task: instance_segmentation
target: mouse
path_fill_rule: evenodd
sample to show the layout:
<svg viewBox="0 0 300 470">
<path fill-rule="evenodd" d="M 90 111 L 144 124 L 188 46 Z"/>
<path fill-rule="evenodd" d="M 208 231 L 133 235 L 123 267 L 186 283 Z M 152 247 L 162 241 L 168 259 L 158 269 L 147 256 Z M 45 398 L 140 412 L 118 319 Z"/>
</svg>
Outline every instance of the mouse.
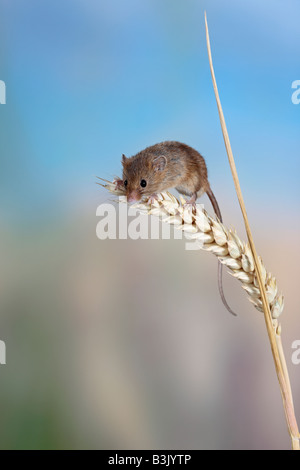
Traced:
<svg viewBox="0 0 300 470">
<path fill-rule="evenodd" d="M 122 180 L 117 180 L 117 184 L 123 186 L 127 198 L 127 202 L 137 202 L 144 197 L 156 198 L 157 194 L 172 188 L 175 188 L 179 193 L 189 197 L 186 203 L 195 205 L 197 199 L 206 193 L 211 203 L 215 213 L 220 222 L 222 223 L 222 217 L 218 202 L 212 190 L 208 180 L 208 173 L 206 163 L 204 157 L 195 149 L 183 143 L 175 141 L 165 141 L 148 147 L 128 159 L 123 153 L 122 158 L 123 173 Z M 218 269 L 218 285 L 221 298 L 223 303 L 226 308 L 232 315 L 237 316 L 229 306 L 225 298 L 222 281 L 222 273 L 223 265 L 219 260 Z"/>
</svg>

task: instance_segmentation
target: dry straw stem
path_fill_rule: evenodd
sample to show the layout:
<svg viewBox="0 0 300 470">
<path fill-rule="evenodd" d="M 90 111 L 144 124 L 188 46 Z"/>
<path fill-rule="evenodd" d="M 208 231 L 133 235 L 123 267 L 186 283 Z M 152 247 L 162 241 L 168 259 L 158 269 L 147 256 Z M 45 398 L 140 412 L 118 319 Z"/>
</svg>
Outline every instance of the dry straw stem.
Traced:
<svg viewBox="0 0 300 470">
<path fill-rule="evenodd" d="M 255 247 L 239 182 L 238 176 L 232 151 L 226 125 L 220 100 L 214 71 L 210 43 L 206 12 L 205 15 L 206 37 L 209 61 L 213 84 L 225 145 L 232 173 L 239 202 L 243 216 L 248 239 L 251 252 L 254 260 L 255 272 L 258 283 L 265 321 L 271 348 L 284 406 L 285 413 L 289 432 L 292 442 L 292 448 L 299 451 L 299 440 L 300 436 L 294 411 L 292 396 L 286 363 L 281 342 L 281 329 L 280 325 L 274 328 L 270 306 L 264 281 L 260 262 Z"/>
<path fill-rule="evenodd" d="M 181 197 L 181 204 L 174 195 L 167 192 L 159 195 L 155 201 L 151 198 L 145 198 L 139 203 L 132 206 L 143 213 L 158 216 L 165 222 L 174 225 L 175 228 L 184 232 L 186 237 L 196 242 L 198 248 L 212 253 L 225 265 L 230 269 L 230 274 L 241 282 L 243 288 L 246 292 L 250 301 L 259 311 L 263 312 L 263 304 L 253 257 L 249 243 L 242 242 L 235 230 L 228 230 L 219 220 L 212 217 L 199 205 L 194 206 L 187 205 L 185 200 Z M 275 277 L 267 271 L 261 258 L 258 257 L 262 277 L 267 298 L 268 306 L 271 316 L 272 328 L 275 333 L 278 350 L 284 375 L 286 379 L 286 391 L 290 408 L 286 412 L 287 417 L 294 412 L 291 390 L 281 340 L 281 327 L 278 320 L 284 308 L 284 300 L 283 295 L 278 293 L 277 283 Z M 119 201 L 126 203 L 125 190 L 115 182 L 111 182 L 99 178 L 103 183 L 98 183 L 115 195 L 120 196 Z M 293 437 L 293 448 L 297 449 L 298 439 Z"/>
</svg>

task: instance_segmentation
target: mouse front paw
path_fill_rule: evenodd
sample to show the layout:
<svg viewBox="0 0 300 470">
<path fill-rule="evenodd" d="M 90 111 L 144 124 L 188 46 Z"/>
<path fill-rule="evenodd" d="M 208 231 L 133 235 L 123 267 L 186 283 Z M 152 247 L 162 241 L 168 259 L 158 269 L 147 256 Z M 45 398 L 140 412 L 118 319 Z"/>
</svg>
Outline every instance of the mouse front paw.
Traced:
<svg viewBox="0 0 300 470">
<path fill-rule="evenodd" d="M 152 194 L 148 199 L 148 203 L 152 205 L 156 203 L 159 199 L 157 194 Z"/>
<path fill-rule="evenodd" d="M 120 190 L 118 189 L 123 189 L 124 187 L 124 185 L 123 180 L 118 178 L 119 179 L 114 179 L 113 182 L 114 186 L 115 184 L 115 189 Z"/>
</svg>

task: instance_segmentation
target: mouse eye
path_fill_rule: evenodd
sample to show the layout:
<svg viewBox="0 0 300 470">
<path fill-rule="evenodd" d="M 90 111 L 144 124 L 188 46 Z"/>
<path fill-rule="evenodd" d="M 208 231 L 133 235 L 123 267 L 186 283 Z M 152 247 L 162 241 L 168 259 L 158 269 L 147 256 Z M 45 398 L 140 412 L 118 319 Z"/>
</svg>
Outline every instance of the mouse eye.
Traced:
<svg viewBox="0 0 300 470">
<path fill-rule="evenodd" d="M 146 180 L 142 179 L 140 183 L 141 187 L 145 188 L 147 185 L 147 184 Z"/>
<path fill-rule="evenodd" d="M 128 181 L 126 180 L 125 179 L 124 183 L 123 183 L 125 187 L 127 187 Z"/>
</svg>

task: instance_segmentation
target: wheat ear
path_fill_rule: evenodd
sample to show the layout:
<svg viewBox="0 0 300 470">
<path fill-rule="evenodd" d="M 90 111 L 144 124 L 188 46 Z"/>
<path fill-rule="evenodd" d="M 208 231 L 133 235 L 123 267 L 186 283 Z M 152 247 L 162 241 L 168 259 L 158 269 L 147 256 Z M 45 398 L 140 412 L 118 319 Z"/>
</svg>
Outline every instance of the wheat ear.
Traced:
<svg viewBox="0 0 300 470">
<path fill-rule="evenodd" d="M 132 206 L 143 213 L 158 216 L 165 222 L 174 225 L 175 228 L 184 232 L 186 237 L 196 242 L 198 248 L 209 252 L 215 255 L 224 265 L 228 267 L 232 276 L 241 282 L 243 288 L 246 292 L 250 301 L 259 311 L 263 312 L 262 302 L 257 277 L 255 273 L 254 262 L 252 254 L 248 243 L 243 242 L 238 236 L 235 230 L 229 230 L 218 220 L 212 217 L 198 204 L 195 207 L 184 204 L 187 202 L 181 197 L 181 202 L 173 195 L 168 192 L 164 192 L 155 199 L 151 198 L 145 198 L 140 202 Z M 273 323 L 275 330 L 278 325 L 278 319 L 284 308 L 284 297 L 278 290 L 276 279 L 272 274 L 268 273 L 263 263 L 261 258 L 259 258 Z M 115 195 L 124 196 L 124 192 L 122 188 L 118 188 L 114 182 L 106 182 L 103 186 Z M 127 198 L 121 198 L 120 201 L 125 202 Z"/>
</svg>

